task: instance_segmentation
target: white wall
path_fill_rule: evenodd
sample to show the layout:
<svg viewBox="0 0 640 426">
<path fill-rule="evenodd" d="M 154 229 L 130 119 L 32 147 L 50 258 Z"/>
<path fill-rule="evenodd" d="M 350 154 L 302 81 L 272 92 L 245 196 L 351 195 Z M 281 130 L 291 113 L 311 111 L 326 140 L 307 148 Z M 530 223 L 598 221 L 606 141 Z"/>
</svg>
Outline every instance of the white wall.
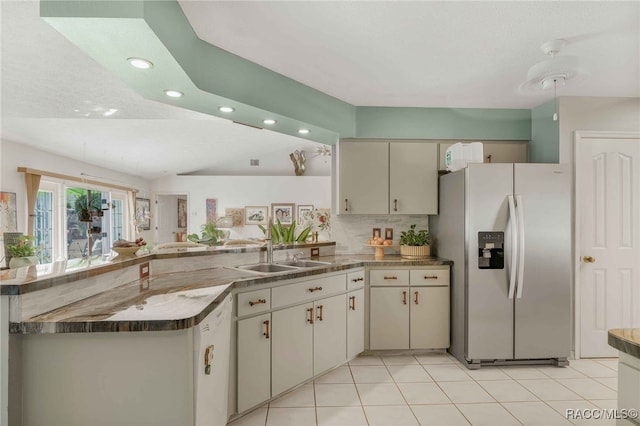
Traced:
<svg viewBox="0 0 640 426">
<path fill-rule="evenodd" d="M 158 179 L 152 182 L 152 192 L 162 194 L 188 194 L 188 233 L 200 233 L 200 228 L 206 221 L 206 208 L 205 199 L 210 198 L 217 199 L 217 207 L 218 217 L 224 216 L 225 208 L 243 208 L 247 206 L 269 206 L 274 203 L 312 204 L 316 208 L 330 208 L 331 190 L 331 176 L 171 176 Z M 231 228 L 231 238 L 238 239 L 264 236 L 256 225 Z"/>
<path fill-rule="evenodd" d="M 581 130 L 604 131 L 640 131 L 640 98 L 577 97 L 562 97 L 560 101 L 559 155 L 560 163 L 574 164 L 574 132 Z"/>
</svg>

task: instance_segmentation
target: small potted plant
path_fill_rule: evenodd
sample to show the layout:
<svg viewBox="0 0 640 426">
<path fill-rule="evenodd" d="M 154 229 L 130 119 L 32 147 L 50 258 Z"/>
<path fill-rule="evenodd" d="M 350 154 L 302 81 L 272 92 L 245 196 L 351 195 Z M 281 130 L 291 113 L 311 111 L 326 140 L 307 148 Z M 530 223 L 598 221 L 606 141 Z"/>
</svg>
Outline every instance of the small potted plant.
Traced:
<svg viewBox="0 0 640 426">
<path fill-rule="evenodd" d="M 89 204 L 87 194 L 80 194 L 76 195 L 74 202 L 74 207 L 76 212 L 78 216 L 78 220 L 82 222 L 92 222 L 92 216 L 102 216 L 103 214 L 101 207 L 101 194 L 98 192 L 91 192 L 91 200 Z"/>
<path fill-rule="evenodd" d="M 38 257 L 36 256 L 37 250 L 33 243 L 35 241 L 35 237 L 26 235 L 18 237 L 16 244 L 11 245 L 7 245 L 7 249 L 10 255 L 12 256 L 9 262 L 9 267 L 13 269 L 25 266 L 35 265 L 39 263 Z"/>
<path fill-rule="evenodd" d="M 415 231 L 416 224 L 413 224 L 408 231 L 401 232 L 400 241 L 399 239 L 401 257 L 410 258 L 424 258 L 430 256 L 431 235 L 428 230 L 423 230 Z"/>
</svg>

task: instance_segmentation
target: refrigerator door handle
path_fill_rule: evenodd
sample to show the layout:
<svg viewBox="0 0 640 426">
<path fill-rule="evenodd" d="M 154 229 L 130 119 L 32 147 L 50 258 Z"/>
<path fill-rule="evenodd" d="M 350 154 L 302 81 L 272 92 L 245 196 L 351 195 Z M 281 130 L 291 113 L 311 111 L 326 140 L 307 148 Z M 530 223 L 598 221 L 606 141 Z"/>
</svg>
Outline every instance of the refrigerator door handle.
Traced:
<svg viewBox="0 0 640 426">
<path fill-rule="evenodd" d="M 508 298 L 513 300 L 516 286 L 516 269 L 518 250 L 517 230 L 518 226 L 517 222 L 514 197 L 513 195 L 508 195 L 509 214 L 509 218 L 511 222 L 511 257 L 510 274 Z"/>
<path fill-rule="evenodd" d="M 525 244 L 524 221 L 524 217 L 522 197 L 521 195 L 516 195 L 516 202 L 518 218 L 518 246 L 519 244 L 518 253 L 518 268 L 517 291 L 516 296 L 519 300 L 522 297 L 524 282 L 523 278 L 524 274 L 524 266 Z"/>
</svg>

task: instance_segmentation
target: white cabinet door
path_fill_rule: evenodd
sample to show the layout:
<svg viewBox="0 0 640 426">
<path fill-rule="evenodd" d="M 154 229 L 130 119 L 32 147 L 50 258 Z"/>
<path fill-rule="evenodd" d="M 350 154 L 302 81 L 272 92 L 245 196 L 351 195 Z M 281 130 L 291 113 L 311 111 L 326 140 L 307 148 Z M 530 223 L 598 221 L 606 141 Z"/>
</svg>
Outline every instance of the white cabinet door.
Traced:
<svg viewBox="0 0 640 426">
<path fill-rule="evenodd" d="M 313 303 L 308 303 L 277 311 L 272 313 L 273 328 L 272 333 L 272 395 L 275 396 L 305 381 L 313 376 L 313 323 L 315 319 L 315 315 Z"/>
<path fill-rule="evenodd" d="M 315 320 L 313 334 L 314 363 L 313 374 L 317 375 L 333 367 L 340 365 L 346 361 L 346 341 L 347 337 L 346 328 L 346 307 L 345 305 L 346 295 L 342 294 L 328 298 L 319 300 L 315 302 Z"/>
<path fill-rule="evenodd" d="M 339 175 L 337 209 L 337 214 L 388 214 L 389 143 L 385 142 L 353 141 L 341 141 L 339 145 Z"/>
<path fill-rule="evenodd" d="M 409 349 L 409 287 L 371 287 L 370 292 L 370 349 L 376 350 L 381 349 Z"/>
<path fill-rule="evenodd" d="M 347 360 L 351 360 L 364 351 L 364 288 L 348 293 L 347 302 Z"/>
<path fill-rule="evenodd" d="M 410 330 L 410 343 L 411 349 L 424 349 L 449 348 L 449 287 L 440 286 L 442 287 L 411 287 Z"/>
<path fill-rule="evenodd" d="M 238 361 L 237 368 L 237 380 L 238 412 L 242 412 L 267 400 L 271 397 L 271 382 L 270 378 L 271 358 L 270 322 L 272 314 L 268 313 L 259 316 L 237 321 L 237 357 Z M 269 328 L 269 334 L 266 333 Z"/>
<path fill-rule="evenodd" d="M 422 142 L 391 142 L 389 146 L 389 214 L 438 214 L 438 144 Z"/>
</svg>

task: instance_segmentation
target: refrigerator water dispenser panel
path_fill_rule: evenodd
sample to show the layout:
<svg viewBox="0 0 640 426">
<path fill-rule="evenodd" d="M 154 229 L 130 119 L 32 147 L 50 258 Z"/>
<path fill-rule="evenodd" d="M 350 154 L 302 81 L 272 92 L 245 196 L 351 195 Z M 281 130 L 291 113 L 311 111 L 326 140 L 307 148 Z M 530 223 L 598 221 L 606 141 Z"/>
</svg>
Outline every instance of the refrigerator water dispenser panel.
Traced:
<svg viewBox="0 0 640 426">
<path fill-rule="evenodd" d="M 478 232 L 478 265 L 479 269 L 504 269 L 504 232 Z"/>
</svg>

